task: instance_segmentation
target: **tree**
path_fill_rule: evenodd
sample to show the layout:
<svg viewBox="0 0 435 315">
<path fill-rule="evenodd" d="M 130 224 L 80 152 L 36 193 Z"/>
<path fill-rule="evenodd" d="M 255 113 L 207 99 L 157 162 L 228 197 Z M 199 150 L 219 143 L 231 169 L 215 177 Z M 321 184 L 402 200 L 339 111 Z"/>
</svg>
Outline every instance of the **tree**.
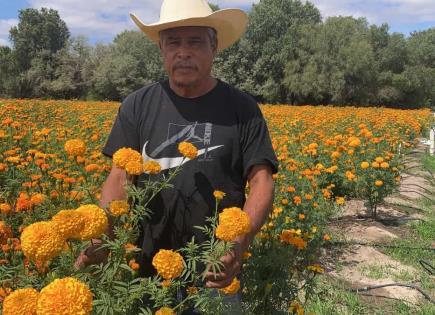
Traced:
<svg viewBox="0 0 435 315">
<path fill-rule="evenodd" d="M 5 46 L 0 46 L 0 97 L 8 97 L 13 95 L 16 88 L 17 81 L 16 78 L 18 74 L 16 70 L 16 64 L 13 52 L 9 47 Z"/>
<path fill-rule="evenodd" d="M 10 29 L 10 38 L 14 48 L 14 52 L 18 67 L 20 72 L 24 72 L 30 68 L 32 60 L 43 50 L 53 54 L 65 46 L 70 35 L 66 23 L 60 17 L 56 10 L 43 8 L 40 10 L 30 8 L 19 11 L 19 22 L 17 26 Z"/>
</svg>

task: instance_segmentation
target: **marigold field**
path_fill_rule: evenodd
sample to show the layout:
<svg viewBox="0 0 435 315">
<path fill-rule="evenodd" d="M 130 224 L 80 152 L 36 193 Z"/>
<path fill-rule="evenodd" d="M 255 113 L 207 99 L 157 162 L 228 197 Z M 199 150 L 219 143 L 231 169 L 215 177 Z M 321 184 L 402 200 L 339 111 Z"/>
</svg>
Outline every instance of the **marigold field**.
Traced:
<svg viewBox="0 0 435 315">
<path fill-rule="evenodd" d="M 229 207 L 225 217 L 211 219 L 211 229 L 204 227 L 212 239 L 207 250 L 193 243 L 180 252 L 160 252 L 153 262 L 160 275 L 152 279 L 139 279 L 136 275 L 140 263 L 134 243 L 137 218 L 144 213 L 123 201 L 115 201 L 106 212 L 97 207 L 102 184 L 112 166 L 112 161 L 103 156 L 101 151 L 118 109 L 119 103 L 70 101 L 0 100 L 0 300 L 4 314 L 178 314 L 192 302 L 206 314 L 219 313 L 214 300 L 200 284 L 200 273 L 195 266 L 201 262 L 213 265 L 214 259 L 229 249 L 235 234 L 231 227 L 237 227 L 241 214 Z M 217 295 L 234 294 L 241 286 L 246 314 L 271 314 L 277 311 L 293 314 L 304 314 L 303 306 L 313 293 L 313 278 L 324 271 L 319 259 L 319 249 L 331 239 L 325 226 L 329 219 L 351 197 L 367 199 L 373 218 L 377 215 L 377 206 L 399 185 L 404 154 L 414 146 L 417 137 L 427 130 L 432 118 L 431 110 L 399 110 L 380 108 L 369 108 L 315 106 L 262 105 L 262 110 L 267 120 L 274 148 L 280 163 L 279 173 L 273 176 L 276 183 L 275 202 L 271 215 L 245 256 L 242 287 L 237 279 Z M 106 215 L 111 216 L 117 226 L 115 241 L 103 241 L 111 253 L 108 265 L 77 271 L 73 266 L 75 259 L 91 238 L 101 236 L 108 224 Z M 137 157 L 138 163 L 129 165 L 135 175 L 143 171 L 158 177 L 159 165 L 150 164 L 142 165 L 141 157 Z M 186 301 L 174 301 L 174 293 L 187 286 Z M 195 148 L 186 143 L 183 155 L 193 159 L 196 155 Z M 128 196 L 141 199 L 141 192 L 131 188 Z M 225 197 L 225 192 L 215 191 L 216 202 Z M 143 294 L 152 296 L 146 303 L 139 303 Z M 124 152 L 121 159 L 134 157 Z"/>
</svg>

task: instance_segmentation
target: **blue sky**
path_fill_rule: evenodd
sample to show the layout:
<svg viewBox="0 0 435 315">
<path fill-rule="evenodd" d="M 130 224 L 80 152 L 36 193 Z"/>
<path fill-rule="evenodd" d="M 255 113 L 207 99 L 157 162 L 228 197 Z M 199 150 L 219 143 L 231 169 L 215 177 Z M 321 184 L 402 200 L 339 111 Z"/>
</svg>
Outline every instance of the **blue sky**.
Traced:
<svg viewBox="0 0 435 315">
<path fill-rule="evenodd" d="M 86 36 L 91 43 L 102 42 L 110 42 L 116 34 L 126 29 L 136 29 L 135 25 L 131 22 L 128 16 L 129 11 L 135 13 L 146 23 L 151 23 L 157 21 L 159 16 L 159 10 L 162 0 L 0 0 L 0 45 L 10 45 L 8 38 L 9 29 L 18 23 L 18 10 L 30 7 L 37 8 L 46 7 L 58 10 L 62 19 L 66 22 L 73 36 L 82 35 Z M 428 29 L 435 26 L 435 0 L 311 0 L 319 9 L 323 17 L 342 15 L 343 16 L 366 17 L 370 23 L 379 24 L 388 23 L 392 32 L 399 32 L 408 35 L 411 31 Z M 233 7 L 249 10 L 254 2 L 258 4 L 258 0 L 209 0 L 223 8 Z"/>
</svg>

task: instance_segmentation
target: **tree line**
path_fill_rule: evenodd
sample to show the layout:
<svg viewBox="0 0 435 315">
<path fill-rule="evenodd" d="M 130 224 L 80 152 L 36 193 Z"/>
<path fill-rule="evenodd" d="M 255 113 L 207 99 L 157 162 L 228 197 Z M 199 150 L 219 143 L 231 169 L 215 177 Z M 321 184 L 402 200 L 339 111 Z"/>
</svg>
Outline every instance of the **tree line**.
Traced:
<svg viewBox="0 0 435 315">
<path fill-rule="evenodd" d="M 321 104 L 371 106 L 384 106 L 406 108 L 435 107 L 435 27 L 422 31 L 413 32 L 407 37 L 400 33 L 390 33 L 388 25 L 370 25 L 365 18 L 341 17 L 329 17 L 323 21 L 319 10 L 311 3 L 298 0 L 261 0 L 258 4 L 254 4 L 249 13 L 249 24 L 246 32 L 236 44 L 217 55 L 214 66 L 214 75 L 254 96 L 259 102 L 294 104 Z M 43 8 L 39 10 L 30 8 L 19 11 L 19 24 L 9 30 L 12 47 L 0 46 L 0 97 L 111 100 L 120 101 L 131 92 L 145 84 L 164 79 L 165 75 L 157 46 L 151 42 L 139 31 L 125 31 L 117 35 L 111 44 L 90 45 L 83 36 L 71 37 L 68 27 L 55 10 Z M 219 8 L 213 4 L 214 11 Z"/>
</svg>

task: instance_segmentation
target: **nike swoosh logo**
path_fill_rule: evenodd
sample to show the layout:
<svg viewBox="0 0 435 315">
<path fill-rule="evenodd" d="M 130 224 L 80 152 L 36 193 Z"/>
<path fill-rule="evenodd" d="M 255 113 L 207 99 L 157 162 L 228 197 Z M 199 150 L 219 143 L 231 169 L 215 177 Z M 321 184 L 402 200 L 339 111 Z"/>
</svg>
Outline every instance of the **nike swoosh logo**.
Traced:
<svg viewBox="0 0 435 315">
<path fill-rule="evenodd" d="M 144 145 L 143 147 L 142 154 L 144 161 L 153 161 L 157 162 L 161 166 L 161 170 L 164 170 L 176 167 L 182 165 L 191 160 L 188 158 L 186 158 L 182 156 L 180 157 L 165 157 L 157 159 L 155 159 L 147 155 L 146 150 L 146 146 L 147 148 L 148 140 Z M 216 149 L 225 146 L 223 145 L 217 145 L 219 146 L 214 146 L 198 150 L 197 158 L 201 155 L 203 155 L 206 151 L 209 152 Z"/>
</svg>

